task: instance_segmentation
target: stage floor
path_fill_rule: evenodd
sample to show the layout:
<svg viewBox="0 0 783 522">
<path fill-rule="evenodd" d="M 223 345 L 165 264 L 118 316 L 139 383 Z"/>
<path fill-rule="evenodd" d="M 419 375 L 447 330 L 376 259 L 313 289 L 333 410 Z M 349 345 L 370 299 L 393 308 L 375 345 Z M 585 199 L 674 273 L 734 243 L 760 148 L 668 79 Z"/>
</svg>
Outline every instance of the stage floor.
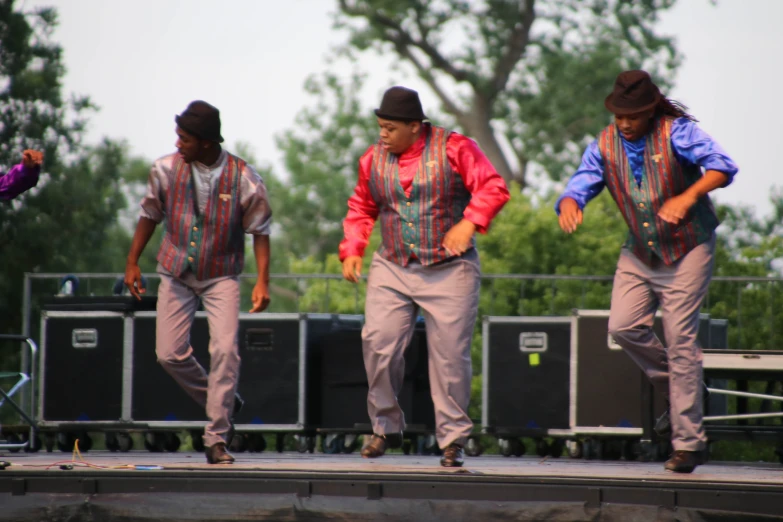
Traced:
<svg viewBox="0 0 783 522">
<path fill-rule="evenodd" d="M 0 453 L 0 460 L 12 463 L 0 475 L 0 520 L 60 520 L 66 513 L 73 520 L 100 520 L 96 514 L 124 520 L 247 520 L 247 516 L 260 520 L 754 520 L 783 520 L 783 468 L 780 464 L 712 462 L 697 468 L 693 474 L 676 474 L 664 471 L 662 462 L 601 461 L 561 458 L 483 456 L 466 459 L 465 468 L 441 468 L 437 456 L 389 455 L 377 460 L 362 459 L 358 454 L 338 455 L 287 453 L 239 453 L 234 465 L 207 465 L 202 453 L 153 453 L 142 451 L 115 453 L 92 451 L 74 459 L 67 453 Z"/>
</svg>

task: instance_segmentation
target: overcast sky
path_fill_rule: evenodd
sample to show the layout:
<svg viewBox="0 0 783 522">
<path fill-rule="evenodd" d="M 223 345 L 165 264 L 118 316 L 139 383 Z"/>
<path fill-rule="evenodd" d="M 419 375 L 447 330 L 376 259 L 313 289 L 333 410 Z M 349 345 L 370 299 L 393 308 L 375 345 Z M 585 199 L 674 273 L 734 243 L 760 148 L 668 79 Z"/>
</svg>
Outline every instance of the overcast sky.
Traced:
<svg viewBox="0 0 783 522">
<path fill-rule="evenodd" d="M 221 109 L 224 136 L 229 148 L 238 141 L 249 142 L 258 158 L 281 172 L 281 154 L 274 144 L 274 137 L 294 125 L 294 117 L 303 106 L 313 104 L 302 88 L 306 76 L 327 68 L 324 59 L 330 45 L 343 41 L 344 35 L 331 29 L 332 0 L 140 0 L 129 2 L 108 0 L 17 0 L 17 6 L 23 9 L 46 5 L 58 8 L 61 23 L 53 38 L 63 46 L 67 71 L 65 91 L 89 95 L 102 109 L 90 119 L 89 142 L 96 142 L 103 136 L 127 139 L 134 154 L 152 159 L 174 150 L 174 117 L 193 99 L 204 99 Z M 674 35 L 685 58 L 671 96 L 688 105 L 701 124 L 737 161 L 741 170 L 733 185 L 715 194 L 719 201 L 752 205 L 765 214 L 771 208 L 767 199 L 772 186 L 780 183 L 772 152 L 780 145 L 783 110 L 780 102 L 782 34 L 778 26 L 783 16 L 783 0 L 720 0 L 715 7 L 707 0 L 680 0 L 679 6 L 664 15 L 661 31 Z M 388 78 L 385 64 L 367 58 L 362 64 L 372 75 L 366 94 L 368 107 L 375 107 Z M 413 78 L 406 84 L 421 91 L 424 107 L 439 105 L 418 79 Z"/>
</svg>

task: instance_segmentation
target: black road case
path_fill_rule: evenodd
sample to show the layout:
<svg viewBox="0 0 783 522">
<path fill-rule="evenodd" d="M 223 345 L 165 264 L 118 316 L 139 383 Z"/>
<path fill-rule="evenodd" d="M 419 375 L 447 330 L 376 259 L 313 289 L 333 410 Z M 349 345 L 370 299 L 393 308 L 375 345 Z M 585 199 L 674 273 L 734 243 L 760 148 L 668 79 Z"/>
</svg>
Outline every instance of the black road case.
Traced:
<svg viewBox="0 0 783 522">
<path fill-rule="evenodd" d="M 317 338 L 311 348 L 319 359 L 318 388 L 314 387 L 311 397 L 317 401 L 317 424 L 320 430 L 326 432 L 357 432 L 367 433 L 372 430 L 367 408 L 368 381 L 362 354 L 361 324 L 333 329 Z M 398 400 L 405 417 L 407 433 L 433 432 L 435 428 L 434 407 L 430 392 L 428 372 L 428 354 L 426 333 L 423 322 L 419 321 L 415 327 L 412 339 L 404 354 L 405 366 L 403 385 Z"/>
<path fill-rule="evenodd" d="M 571 335 L 573 320 L 569 317 L 516 317 L 488 316 L 483 319 L 482 332 L 482 374 L 483 378 L 482 397 L 482 426 L 484 431 L 500 437 L 515 436 L 545 436 L 549 430 L 567 430 L 569 426 L 569 402 Z"/>
<path fill-rule="evenodd" d="M 308 348 L 322 335 L 342 323 L 359 324 L 361 319 L 356 316 L 336 316 L 328 314 L 292 314 L 278 313 L 258 314 L 240 313 L 238 338 L 241 363 L 238 390 L 245 401 L 245 406 L 235 419 L 236 429 L 243 431 L 301 431 L 313 423 L 308 419 L 316 412 L 308 413 L 307 397 L 311 354 Z M 195 403 L 163 369 L 157 361 L 155 353 L 155 313 L 137 313 L 134 325 L 132 415 L 133 421 L 159 428 L 201 428 L 206 422 L 204 409 Z M 194 355 L 204 368 L 209 372 L 209 330 L 205 312 L 197 312 L 191 332 L 191 344 Z"/>
<path fill-rule="evenodd" d="M 57 428 L 65 425 L 75 428 L 117 423 L 130 418 L 130 402 L 126 391 L 130 388 L 131 368 L 128 356 L 132 338 L 133 313 L 137 310 L 155 309 L 156 298 L 150 296 L 140 300 L 131 297 L 113 296 L 91 297 L 55 297 L 44 301 L 41 314 L 39 390 L 38 415 L 40 428 Z"/>
</svg>

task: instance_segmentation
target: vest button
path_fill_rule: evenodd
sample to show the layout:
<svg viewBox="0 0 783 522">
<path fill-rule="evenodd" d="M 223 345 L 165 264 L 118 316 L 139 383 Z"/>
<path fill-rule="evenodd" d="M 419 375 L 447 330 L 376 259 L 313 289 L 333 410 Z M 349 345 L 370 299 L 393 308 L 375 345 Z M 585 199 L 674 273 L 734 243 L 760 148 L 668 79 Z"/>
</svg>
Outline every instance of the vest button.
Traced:
<svg viewBox="0 0 783 522">
<path fill-rule="evenodd" d="M 645 204 L 644 203 L 640 203 L 639 206 L 640 209 L 644 209 L 645 208 Z"/>
<path fill-rule="evenodd" d="M 411 202 L 409 200 L 406 204 L 406 206 L 410 207 L 411 206 Z"/>
<path fill-rule="evenodd" d="M 644 222 L 643 225 L 645 228 L 649 227 L 649 223 L 648 222 Z"/>
<path fill-rule="evenodd" d="M 414 250 L 415 246 L 414 244 L 410 244 L 409 246 L 412 250 L 413 248 Z"/>
<path fill-rule="evenodd" d="M 195 227 L 194 225 L 193 230 L 194 231 L 198 231 L 198 227 Z"/>
<path fill-rule="evenodd" d="M 193 260 L 193 257 L 188 257 L 188 261 L 191 262 L 193 262 L 194 258 Z"/>
<path fill-rule="evenodd" d="M 410 223 L 409 221 L 408 225 L 409 227 L 413 227 L 413 223 Z"/>
<path fill-rule="evenodd" d="M 196 243 L 195 242 L 191 242 L 190 245 L 194 247 L 196 246 Z"/>
<path fill-rule="evenodd" d="M 654 241 L 648 241 L 648 246 L 651 246 L 652 247 L 654 243 L 652 242 Z"/>
</svg>

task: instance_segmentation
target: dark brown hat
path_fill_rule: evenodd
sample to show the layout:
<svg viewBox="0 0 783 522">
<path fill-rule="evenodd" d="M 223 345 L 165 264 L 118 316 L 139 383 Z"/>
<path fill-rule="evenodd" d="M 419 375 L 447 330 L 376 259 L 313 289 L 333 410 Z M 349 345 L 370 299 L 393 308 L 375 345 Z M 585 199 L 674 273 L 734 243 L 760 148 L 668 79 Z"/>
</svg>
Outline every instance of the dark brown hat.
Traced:
<svg viewBox="0 0 783 522">
<path fill-rule="evenodd" d="M 393 86 L 384 93 L 380 108 L 375 109 L 375 113 L 378 117 L 390 120 L 407 121 L 417 121 L 427 119 L 423 112 L 422 106 L 417 91 L 400 86 Z"/>
<path fill-rule="evenodd" d="M 612 93 L 605 98 L 605 107 L 614 114 L 624 115 L 638 113 L 655 107 L 658 103 L 662 96 L 659 89 L 653 82 L 649 74 L 641 70 L 633 70 L 620 73 L 616 79 Z"/>
<path fill-rule="evenodd" d="M 206 102 L 199 100 L 190 103 L 183 113 L 175 117 L 175 121 L 180 128 L 186 132 L 206 141 L 223 142 L 221 134 L 221 126 L 219 110 Z"/>
</svg>

